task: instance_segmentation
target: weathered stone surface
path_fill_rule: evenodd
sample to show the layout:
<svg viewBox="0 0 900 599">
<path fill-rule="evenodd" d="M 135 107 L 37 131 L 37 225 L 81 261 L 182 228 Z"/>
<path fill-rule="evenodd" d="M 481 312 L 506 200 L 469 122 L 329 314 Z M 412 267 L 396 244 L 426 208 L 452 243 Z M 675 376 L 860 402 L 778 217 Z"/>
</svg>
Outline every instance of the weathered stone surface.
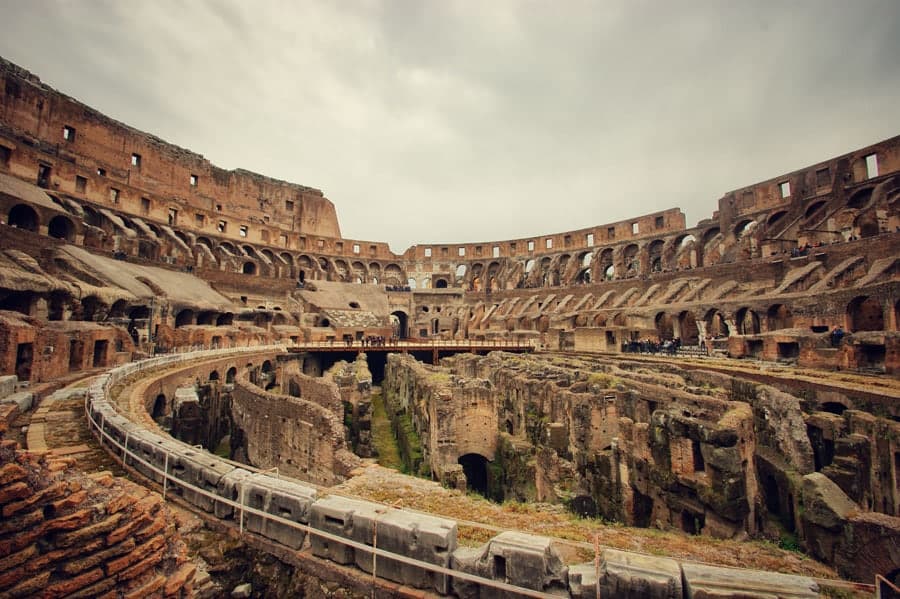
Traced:
<svg viewBox="0 0 900 599">
<path fill-rule="evenodd" d="M 858 507 L 836 484 L 823 474 L 816 472 L 803 476 L 803 501 L 804 509 L 803 518 L 811 523 L 832 531 L 836 531 L 841 528 L 852 513 L 860 511 Z"/>
<path fill-rule="evenodd" d="M 682 593 L 681 567 L 675 560 L 662 557 L 648 556 L 609 549 L 603 549 L 600 572 L 600 596 L 627 599 L 681 599 Z"/>
<path fill-rule="evenodd" d="M 730 599 L 736 596 L 746 599 L 814 599 L 819 597 L 818 585 L 810 578 L 769 572 L 723 568 L 686 562 L 682 566 L 686 599 Z"/>
</svg>

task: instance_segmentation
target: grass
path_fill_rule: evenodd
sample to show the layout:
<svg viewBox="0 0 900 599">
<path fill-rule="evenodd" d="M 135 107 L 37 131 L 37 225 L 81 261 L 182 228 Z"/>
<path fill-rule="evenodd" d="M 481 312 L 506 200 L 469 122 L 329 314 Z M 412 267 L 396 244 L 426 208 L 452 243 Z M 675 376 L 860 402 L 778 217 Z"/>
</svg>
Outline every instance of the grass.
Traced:
<svg viewBox="0 0 900 599">
<path fill-rule="evenodd" d="M 372 410 L 371 426 L 372 440 L 378 456 L 378 465 L 400 471 L 403 466 L 398 447 L 392 432 L 390 420 L 387 415 L 382 394 L 380 390 L 373 389 L 371 398 Z"/>
</svg>

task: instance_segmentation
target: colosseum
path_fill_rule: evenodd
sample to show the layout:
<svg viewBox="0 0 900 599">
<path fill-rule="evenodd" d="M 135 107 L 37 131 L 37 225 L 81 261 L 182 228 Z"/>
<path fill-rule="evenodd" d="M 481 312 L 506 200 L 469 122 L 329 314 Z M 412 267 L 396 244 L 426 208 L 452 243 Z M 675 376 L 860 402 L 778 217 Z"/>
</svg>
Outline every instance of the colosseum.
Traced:
<svg viewBox="0 0 900 599">
<path fill-rule="evenodd" d="M 679 208 L 542 236 L 459 244 L 421 243 L 395 255 L 385 242 L 342 237 L 335 205 L 318 189 L 242 170 L 221 170 L 200 155 L 114 120 L 41 82 L 37 76 L 0 58 L 0 597 L 250 596 L 771 598 L 896 596 L 900 572 L 900 135 L 726 193 L 710 206 L 711 215 L 690 226 Z"/>
</svg>

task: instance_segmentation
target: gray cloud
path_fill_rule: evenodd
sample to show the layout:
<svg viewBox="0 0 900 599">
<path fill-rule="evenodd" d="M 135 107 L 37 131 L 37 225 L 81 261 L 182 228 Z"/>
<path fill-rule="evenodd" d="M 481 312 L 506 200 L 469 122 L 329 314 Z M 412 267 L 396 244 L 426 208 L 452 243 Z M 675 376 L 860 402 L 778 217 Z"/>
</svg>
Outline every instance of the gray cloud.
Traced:
<svg viewBox="0 0 900 599">
<path fill-rule="evenodd" d="M 792 2 L 600 2 L 492 1 L 481 6 L 468 1 L 248 2 L 209 0 L 204 2 L 0 1 L 0 54 L 40 75 L 46 82 L 111 116 L 201 153 L 224 168 L 241 167 L 323 189 L 336 206 L 345 237 L 389 241 L 396 252 L 413 243 L 487 241 L 586 227 L 675 206 L 685 209 L 689 223 L 711 216 L 722 193 L 897 134 L 900 127 L 900 38 L 900 6 L 894 1 L 811 0 Z"/>
</svg>

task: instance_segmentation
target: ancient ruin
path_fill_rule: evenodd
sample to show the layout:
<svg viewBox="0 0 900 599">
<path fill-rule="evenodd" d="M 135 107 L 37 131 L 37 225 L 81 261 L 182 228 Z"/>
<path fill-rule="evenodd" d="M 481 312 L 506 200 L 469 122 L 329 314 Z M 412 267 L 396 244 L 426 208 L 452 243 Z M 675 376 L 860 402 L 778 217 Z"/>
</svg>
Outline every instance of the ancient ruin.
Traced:
<svg viewBox="0 0 900 599">
<path fill-rule="evenodd" d="M 395 255 L 385 242 L 342 238 L 336 207 L 320 190 L 242 170 L 221 170 L 202 156 L 120 123 L 42 83 L 37 76 L 0 58 L 0 596 L 189 596 L 216 588 L 182 539 L 184 511 L 218 533 L 236 535 L 309 588 L 323 580 L 349 594 L 400 594 L 403 586 L 453 596 L 692 597 L 815 597 L 832 582 L 842 593 L 900 581 L 900 135 L 722 195 L 709 217 L 690 227 L 679 208 L 540 237 L 458 244 L 422 243 Z M 500 502 L 543 503 L 580 517 L 724 544 L 766 540 L 818 560 L 763 575 L 753 563 L 704 563 L 693 554 L 649 554 L 539 533 L 486 528 L 482 537 L 463 532 L 472 520 L 340 491 L 369 466 L 377 451 L 372 430 L 376 402 L 383 402 L 405 472 Z"/>
</svg>

